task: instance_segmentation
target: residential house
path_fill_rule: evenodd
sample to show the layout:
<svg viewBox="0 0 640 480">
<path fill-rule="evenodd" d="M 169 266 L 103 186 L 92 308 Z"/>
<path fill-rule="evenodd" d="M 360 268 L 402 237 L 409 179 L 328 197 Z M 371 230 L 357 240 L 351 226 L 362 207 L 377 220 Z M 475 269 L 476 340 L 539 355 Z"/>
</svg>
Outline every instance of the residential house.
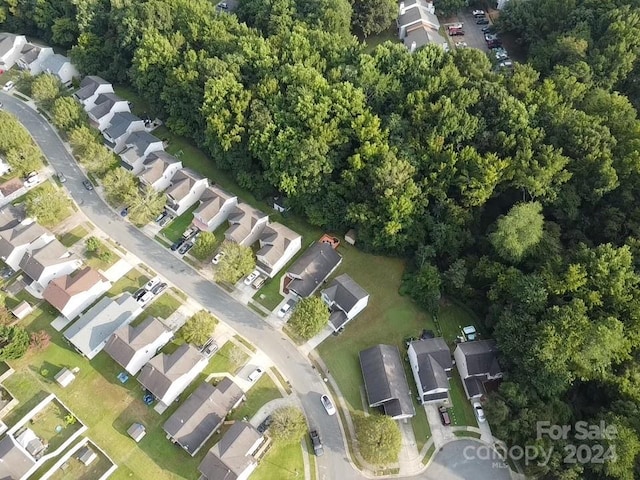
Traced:
<svg viewBox="0 0 640 480">
<path fill-rule="evenodd" d="M 463 382 L 464 388 L 468 398 L 471 399 L 479 398 L 486 393 L 488 384 L 499 382 L 503 375 L 499 362 L 499 352 L 495 340 L 487 339 L 459 343 L 454 351 L 454 356 L 457 368 Z"/>
<path fill-rule="evenodd" d="M 182 162 L 165 151 L 159 151 L 150 154 L 143 163 L 144 169 L 140 175 L 139 178 L 142 183 L 149 186 L 157 191 L 164 191 L 170 186 L 173 178 L 178 171 L 182 169 Z"/>
<path fill-rule="evenodd" d="M 110 356 L 128 372 L 132 375 L 136 375 L 141 370 L 143 366 L 153 358 L 163 346 L 167 344 L 173 336 L 173 332 L 165 327 L 164 324 L 154 317 L 148 317 L 138 325 L 134 326 L 128 325 L 124 325 L 117 330 L 112 334 L 104 348 L 105 352 Z"/>
<path fill-rule="evenodd" d="M 14 65 L 21 56 L 24 48 L 27 43 L 26 37 L 23 35 L 17 35 L 10 33 L 0 33 L 0 73 L 8 70 L 14 66 Z"/>
<path fill-rule="evenodd" d="M 166 208 L 172 215 L 179 216 L 186 212 L 192 206 L 198 201 L 208 186 L 209 186 L 208 179 L 191 169 L 185 168 L 178 171 L 173 177 L 171 184 L 165 191 L 168 200 Z"/>
<path fill-rule="evenodd" d="M 145 126 L 144 121 L 138 117 L 127 111 L 123 111 L 114 114 L 108 125 L 102 133 L 105 141 L 105 145 L 117 154 L 121 153 L 126 147 L 126 142 L 131 133 L 145 131 Z"/>
<path fill-rule="evenodd" d="M 225 232 L 225 239 L 245 246 L 249 246 L 256 242 L 262 233 L 268 222 L 268 216 L 262 212 L 242 202 L 236 205 L 230 212 L 228 217 L 229 227 Z"/>
<path fill-rule="evenodd" d="M 137 380 L 158 399 L 162 406 L 168 407 L 204 369 L 208 362 L 208 358 L 202 354 L 194 347 L 188 344 L 182 344 L 177 350 L 170 354 L 161 353 L 150 360 L 142 369 Z"/>
<path fill-rule="evenodd" d="M 302 298 L 305 298 L 311 295 L 316 291 L 341 263 L 342 259 L 341 255 L 329 244 L 322 242 L 315 242 L 290 266 L 286 274 L 284 285 L 285 292 L 289 291 Z"/>
<path fill-rule="evenodd" d="M 28 219 L 12 228 L 0 231 L 0 258 L 10 267 L 16 272 L 20 267 L 20 263 L 25 254 L 32 249 L 37 249 L 56 239 L 53 235 L 35 222 L 30 219 Z"/>
<path fill-rule="evenodd" d="M 101 296 L 110 288 L 111 284 L 101 273 L 94 269 L 88 266 L 71 274 L 60 277 L 51 281 L 45 289 L 42 297 L 66 318 L 70 320 L 75 318 Z"/>
<path fill-rule="evenodd" d="M 77 320 L 64 332 L 64 336 L 69 340 L 80 353 L 90 360 L 96 356 L 105 346 L 113 333 L 123 326 L 131 322 L 141 311 L 140 305 L 128 292 L 115 299 L 104 297 Z"/>
<path fill-rule="evenodd" d="M 181 446 L 193 457 L 205 443 L 222 425 L 227 415 L 243 401 L 245 396 L 242 390 L 229 377 L 224 377 L 217 386 L 204 382 L 196 389 L 164 423 L 163 428 L 171 440 Z"/>
<path fill-rule="evenodd" d="M 36 458 L 28 452 L 26 448 L 22 445 L 11 435 L 5 435 L 0 442 L 0 479 L 15 480 L 22 480 L 28 478 L 36 465 Z"/>
<path fill-rule="evenodd" d="M 22 51 L 22 56 L 17 60 L 16 64 L 20 70 L 29 72 L 33 77 L 43 72 L 43 68 L 42 65 L 45 59 L 54 54 L 53 48 L 47 47 L 43 47 L 27 43 Z"/>
<path fill-rule="evenodd" d="M 427 44 L 435 44 L 445 49 L 448 49 L 448 43 L 444 37 L 439 33 L 440 25 L 439 21 L 435 14 L 435 10 L 432 2 L 421 0 L 408 0 L 400 2 L 397 21 L 399 38 L 411 52 Z"/>
<path fill-rule="evenodd" d="M 302 237 L 298 234 L 290 229 L 279 223 L 269 223 L 263 230 L 259 238 L 259 243 L 260 247 L 256 254 L 257 268 L 267 276 L 273 278 L 293 257 L 301 248 Z"/>
<path fill-rule="evenodd" d="M 193 224 L 202 231 L 208 231 L 212 232 L 225 222 L 233 208 L 237 205 L 238 201 L 236 196 L 225 191 L 217 185 L 212 185 L 205 190 L 200 199 L 200 204 L 193 214 L 194 215 Z"/>
<path fill-rule="evenodd" d="M 417 340 L 410 343 L 408 349 L 409 361 L 418 391 L 418 401 L 422 404 L 448 399 L 450 386 L 449 381 L 452 375 L 452 362 L 450 350 L 442 337 Z"/>
<path fill-rule="evenodd" d="M 5 175 L 11 171 L 11 167 L 7 161 L 3 158 L 0 155 L 0 176 L 4 176 Z"/>
<path fill-rule="evenodd" d="M 369 298 L 369 294 L 347 274 L 342 274 L 334 279 L 328 287 L 321 292 L 321 297 L 329 308 L 331 312 L 329 320 L 329 324 L 334 331 L 337 332 L 362 311 L 368 304 Z"/>
<path fill-rule="evenodd" d="M 42 292 L 49 284 L 53 279 L 68 275 L 81 267 L 82 263 L 81 259 L 58 241 L 56 239 L 39 248 L 28 250 L 24 255 L 19 265 L 21 269 L 27 276 L 33 280 L 31 286 L 35 291 Z"/>
<path fill-rule="evenodd" d="M 103 93 L 98 95 L 93 106 L 87 110 L 90 124 L 101 132 L 108 128 L 115 114 L 121 112 L 130 112 L 129 102 L 116 95 L 115 93 Z"/>
<path fill-rule="evenodd" d="M 78 78 L 80 75 L 75 66 L 71 63 L 70 59 L 62 55 L 55 53 L 45 58 L 41 64 L 43 73 L 47 73 L 57 77 L 62 84 L 66 86 L 70 85 L 74 78 Z"/>
<path fill-rule="evenodd" d="M 380 344 L 359 352 L 360 364 L 364 380 L 368 404 L 372 408 L 382 408 L 385 414 L 396 420 L 413 417 L 415 412 L 401 357 L 397 346 Z"/>
<path fill-rule="evenodd" d="M 25 194 L 27 190 L 27 188 L 24 181 L 18 177 L 14 177 L 1 184 L 0 185 L 0 207 L 8 204 L 19 197 Z"/>
<path fill-rule="evenodd" d="M 93 76 L 89 75 L 84 77 L 80 84 L 80 88 L 72 96 L 81 103 L 86 111 L 89 111 L 96 106 L 96 99 L 102 94 L 113 94 L 114 90 L 112 84 L 98 76 Z"/>
<path fill-rule="evenodd" d="M 209 450 L 198 468 L 203 480 L 246 480 L 257 467 L 257 458 L 255 457 L 264 441 L 264 437 L 249 423 L 243 421 L 234 423 L 217 444 Z"/>
<path fill-rule="evenodd" d="M 419 24 L 408 27 L 403 41 L 404 46 L 412 53 L 419 48 L 429 44 L 438 45 L 446 51 L 450 50 L 447 40 L 440 34 L 439 30 L 427 25 Z"/>
<path fill-rule="evenodd" d="M 152 153 L 164 150 L 163 141 L 146 131 L 142 130 L 131 133 L 124 142 L 124 149 L 120 152 L 121 163 L 123 167 L 130 171 L 135 175 L 139 175 L 144 169 L 144 162 L 148 156 Z"/>
</svg>

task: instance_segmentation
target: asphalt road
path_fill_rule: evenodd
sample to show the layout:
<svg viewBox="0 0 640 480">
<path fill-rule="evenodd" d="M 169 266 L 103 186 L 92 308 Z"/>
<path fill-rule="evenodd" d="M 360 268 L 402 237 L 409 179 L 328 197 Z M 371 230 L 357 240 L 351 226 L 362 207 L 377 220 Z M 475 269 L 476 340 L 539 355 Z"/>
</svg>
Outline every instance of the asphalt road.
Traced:
<svg viewBox="0 0 640 480">
<path fill-rule="evenodd" d="M 5 110 L 15 115 L 29 131 L 54 169 L 64 174 L 68 181 L 64 185 L 89 219 L 99 228 L 159 274 L 169 279 L 183 291 L 226 322 L 267 354 L 290 382 L 294 391 L 299 398 L 311 425 L 319 429 L 325 448 L 325 455 L 317 459 L 320 480 L 343 480 L 364 478 L 352 467 L 345 454 L 345 447 L 336 415 L 328 417 L 320 402 L 320 395 L 328 392 L 323 381 L 307 360 L 289 340 L 244 306 L 233 299 L 213 283 L 202 278 L 187 265 L 172 255 L 168 254 L 167 250 L 115 214 L 94 191 L 87 191 L 81 183 L 86 178 L 55 132 L 39 114 L 19 100 L 0 92 L 0 97 Z"/>
</svg>

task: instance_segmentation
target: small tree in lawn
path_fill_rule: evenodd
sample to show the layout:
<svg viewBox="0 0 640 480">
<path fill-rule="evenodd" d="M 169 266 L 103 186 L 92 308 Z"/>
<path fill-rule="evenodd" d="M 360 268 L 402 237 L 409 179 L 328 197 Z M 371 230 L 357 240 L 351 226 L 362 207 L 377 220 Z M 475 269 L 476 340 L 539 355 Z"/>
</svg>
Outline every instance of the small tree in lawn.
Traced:
<svg viewBox="0 0 640 480">
<path fill-rule="evenodd" d="M 243 277 L 249 274 L 255 267 L 255 258 L 251 248 L 237 244 L 233 242 L 225 241 L 221 247 L 221 251 L 225 252 L 225 256 L 221 259 L 216 272 L 216 280 L 224 283 L 234 284 Z"/>
<path fill-rule="evenodd" d="M 105 262 L 109 262 L 112 257 L 112 252 L 105 246 L 103 242 L 94 236 L 93 236 L 88 238 L 86 242 L 86 246 L 87 252 Z"/>
<path fill-rule="evenodd" d="M 25 200 L 26 212 L 28 216 L 37 220 L 42 225 L 46 227 L 50 227 L 59 223 L 71 214 L 71 203 L 67 196 L 62 191 L 56 188 L 50 183 L 44 183 L 35 189 L 31 190 L 27 195 Z"/>
<path fill-rule="evenodd" d="M 196 258 L 200 260 L 205 260 L 213 255 L 216 244 L 215 237 L 213 233 L 206 231 L 202 231 L 199 235 L 192 249 L 191 250 L 191 254 Z"/>
<path fill-rule="evenodd" d="M 29 335 L 24 328 L 17 326 L 0 326 L 0 361 L 19 359 L 28 351 L 30 339 Z"/>
<path fill-rule="evenodd" d="M 272 421 L 270 427 L 270 434 L 273 439 L 282 443 L 299 443 L 302 438 L 305 434 L 307 429 L 307 424 L 303 412 L 298 408 L 291 406 L 276 409 L 271 416 Z"/>
<path fill-rule="evenodd" d="M 33 350 L 37 351 L 41 351 L 45 349 L 49 346 L 51 339 L 49 333 L 44 330 L 39 330 L 31 333 L 30 340 L 30 346 Z"/>
<path fill-rule="evenodd" d="M 201 310 L 191 317 L 180 329 L 180 336 L 188 343 L 200 346 L 205 344 L 214 331 L 217 320 L 212 314 L 205 310 Z"/>
<path fill-rule="evenodd" d="M 303 339 L 310 339 L 321 331 L 327 325 L 329 318 L 329 312 L 325 303 L 318 297 L 309 297 L 300 301 L 294 310 L 288 323 L 295 333 Z"/>
<path fill-rule="evenodd" d="M 385 465 L 396 462 L 401 448 L 401 434 L 397 423 L 388 416 L 378 414 L 367 416 L 361 413 L 356 412 L 353 417 L 358 445 L 361 455 L 366 461 L 376 465 Z"/>
</svg>

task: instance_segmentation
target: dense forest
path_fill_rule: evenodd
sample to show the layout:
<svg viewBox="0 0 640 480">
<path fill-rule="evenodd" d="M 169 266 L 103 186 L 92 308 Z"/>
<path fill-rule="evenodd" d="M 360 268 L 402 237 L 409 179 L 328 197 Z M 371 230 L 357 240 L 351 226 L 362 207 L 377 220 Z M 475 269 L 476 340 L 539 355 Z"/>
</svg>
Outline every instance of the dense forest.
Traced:
<svg viewBox="0 0 640 480">
<path fill-rule="evenodd" d="M 236 16 L 217 13 L 214 2 L 183 0 L 0 0 L 0 29 L 25 33 L 69 49 L 81 71 L 132 84 L 176 133 L 190 138 L 233 174 L 240 185 L 260 195 L 286 193 L 294 210 L 314 224 L 339 232 L 356 227 L 360 245 L 371 251 L 410 259 L 404 289 L 426 308 L 436 311 L 441 294 L 461 299 L 473 307 L 501 348 L 506 377 L 499 391 L 491 396 L 487 410 L 494 434 L 512 444 L 550 446 L 550 439 L 536 440 L 536 421 L 569 424 L 579 421 L 615 423 L 618 437 L 595 443 L 615 444 L 617 461 L 601 463 L 567 463 L 559 440 L 549 465 L 527 465 L 528 474 L 547 479 L 640 479 L 640 269 L 640 122 L 636 111 L 640 103 L 640 0 L 512 0 L 501 16 L 499 28 L 517 38 L 527 50 L 529 63 L 516 65 L 511 74 L 497 73 L 485 53 L 469 48 L 449 53 L 429 46 L 410 55 L 401 44 L 385 43 L 369 51 L 351 33 L 376 31 L 376 20 L 363 4 L 389 4 L 373 0 L 332 0 L 242 0 Z"/>
</svg>

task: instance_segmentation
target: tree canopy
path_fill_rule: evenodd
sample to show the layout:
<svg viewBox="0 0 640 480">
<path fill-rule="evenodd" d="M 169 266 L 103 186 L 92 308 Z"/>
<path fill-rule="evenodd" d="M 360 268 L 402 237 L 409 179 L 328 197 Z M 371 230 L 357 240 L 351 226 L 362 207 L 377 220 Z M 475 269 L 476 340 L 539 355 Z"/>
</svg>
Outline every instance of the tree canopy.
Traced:
<svg viewBox="0 0 640 480">
<path fill-rule="evenodd" d="M 306 340 L 311 338 L 322 331 L 323 328 L 327 326 L 329 318 L 329 311 L 326 305 L 320 297 L 313 296 L 305 298 L 298 302 L 293 311 L 288 322 L 288 324 L 294 332 L 299 337 Z"/>
<path fill-rule="evenodd" d="M 204 345 L 213 333 L 218 320 L 206 310 L 201 310 L 188 319 L 184 325 L 180 328 L 180 336 L 185 342 L 200 346 Z"/>
</svg>

